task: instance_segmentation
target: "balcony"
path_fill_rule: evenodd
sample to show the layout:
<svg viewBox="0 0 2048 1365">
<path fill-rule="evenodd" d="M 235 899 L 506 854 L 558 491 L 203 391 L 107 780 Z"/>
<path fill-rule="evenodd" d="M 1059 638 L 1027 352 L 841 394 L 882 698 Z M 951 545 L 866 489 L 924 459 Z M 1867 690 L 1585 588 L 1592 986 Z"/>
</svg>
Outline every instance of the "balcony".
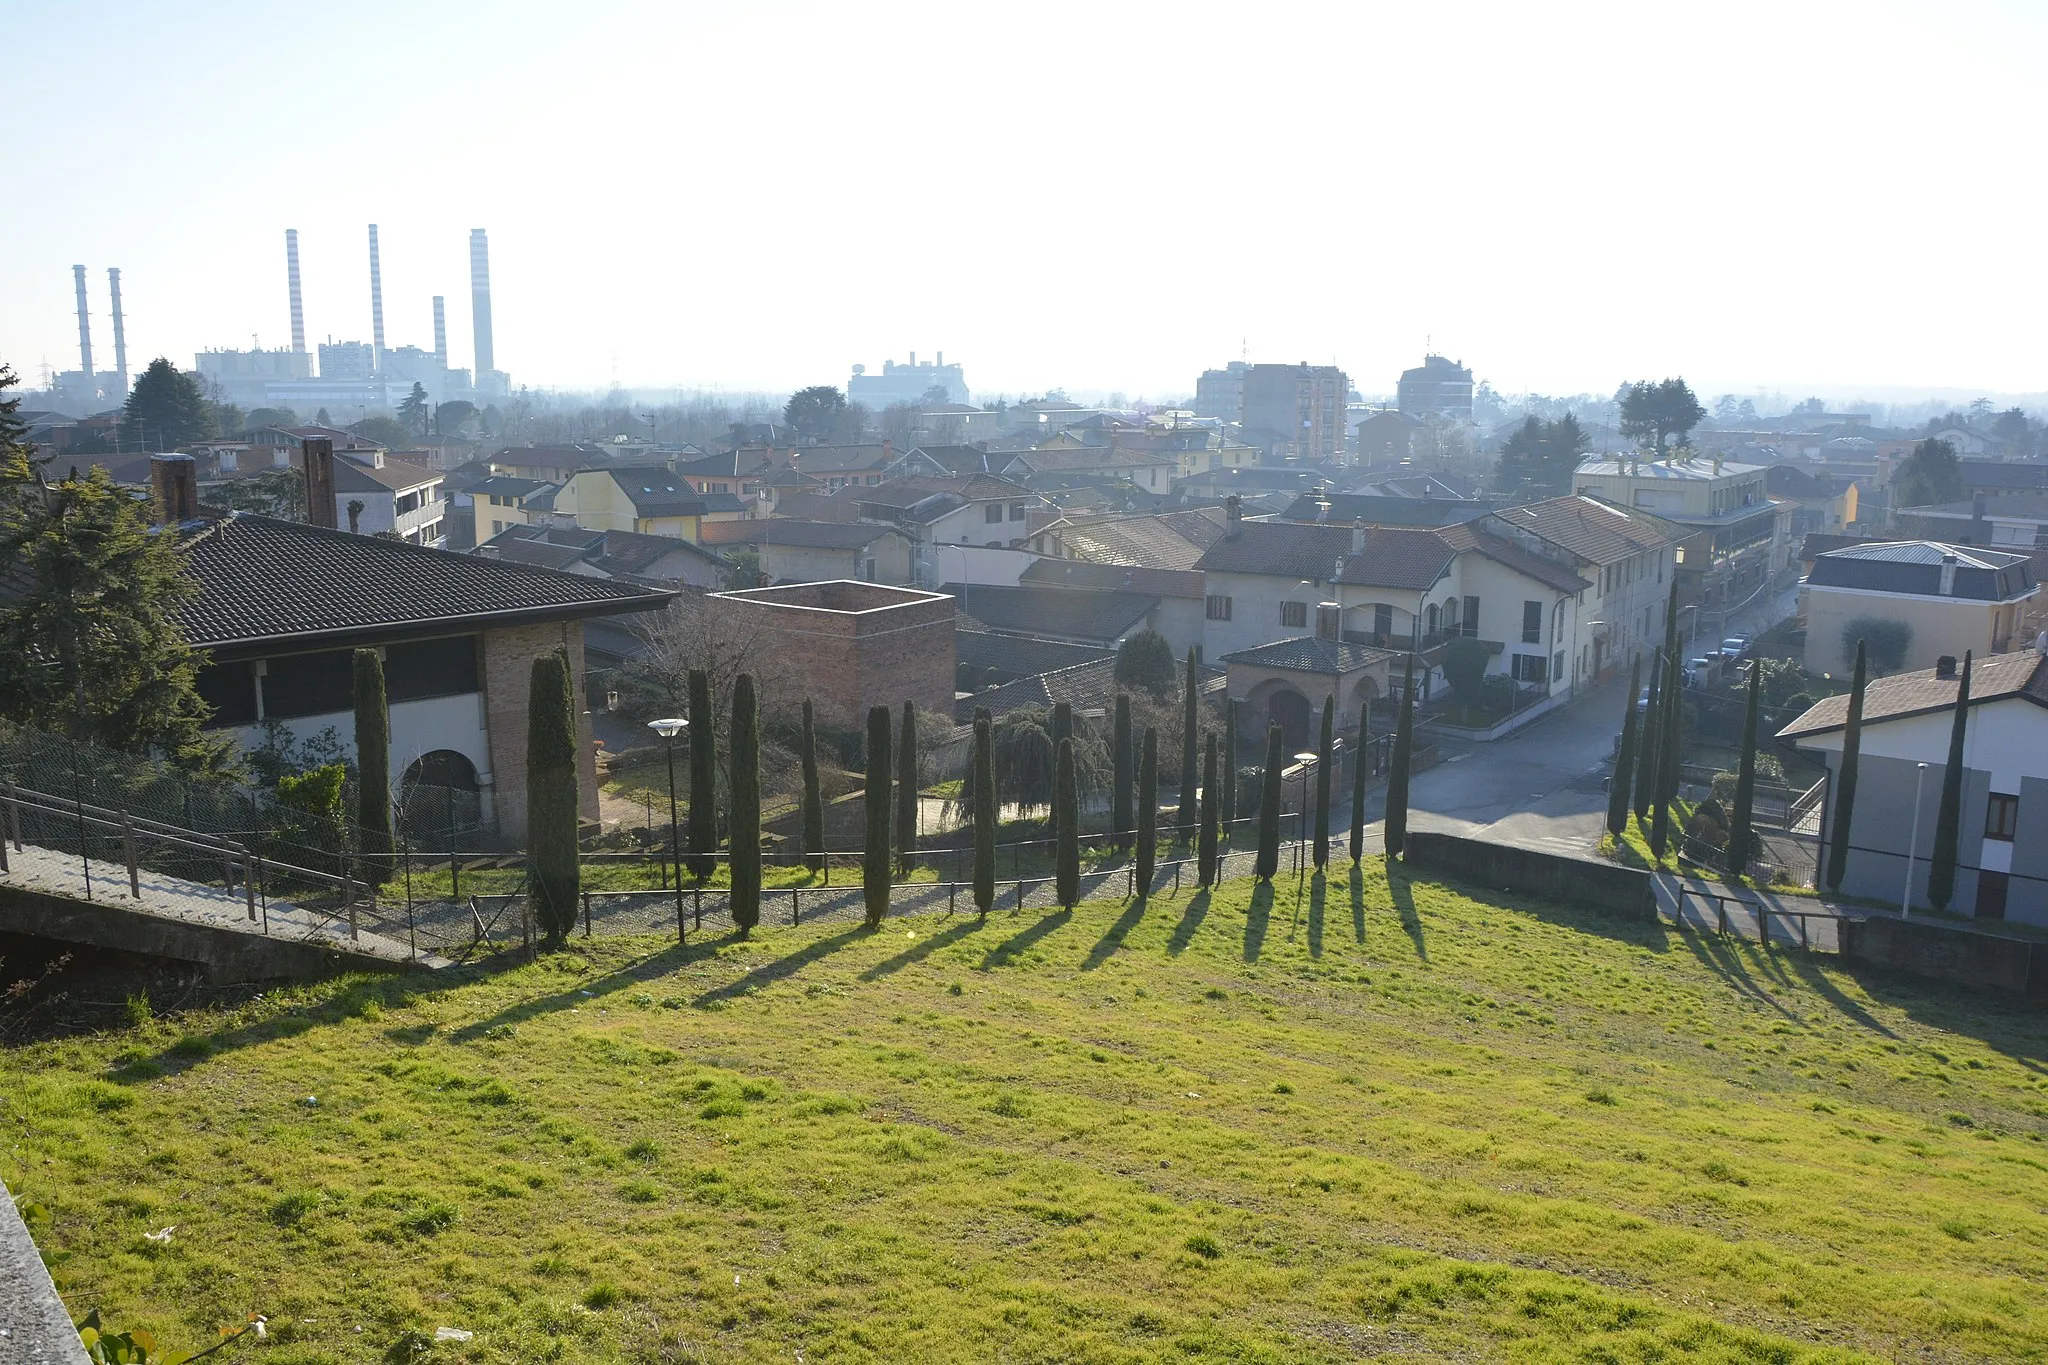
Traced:
<svg viewBox="0 0 2048 1365">
<path fill-rule="evenodd" d="M 1462 629 L 1454 629 L 1423 633 L 1418 636 L 1408 632 L 1344 631 L 1341 638 L 1346 642 L 1402 652 L 1412 652 L 1432 663 L 1437 662 L 1437 653 L 1446 643 L 1459 638 L 1478 638 Z M 1501 641 L 1481 640 L 1490 654 L 1500 654 L 1506 646 Z"/>
</svg>

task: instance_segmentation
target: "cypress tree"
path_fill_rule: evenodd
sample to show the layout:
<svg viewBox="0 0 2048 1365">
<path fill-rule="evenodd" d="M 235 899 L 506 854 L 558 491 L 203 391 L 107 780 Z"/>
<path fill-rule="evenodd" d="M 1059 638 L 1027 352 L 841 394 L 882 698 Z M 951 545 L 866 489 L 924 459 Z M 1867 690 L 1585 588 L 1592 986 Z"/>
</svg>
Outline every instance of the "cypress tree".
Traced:
<svg viewBox="0 0 2048 1365">
<path fill-rule="evenodd" d="M 1961 671 L 1928 876 L 1928 900 L 1936 910 L 1945 910 L 1953 897 L 1958 860 L 1965 748 L 1971 682 L 1972 654 L 1966 651 Z"/>
<path fill-rule="evenodd" d="M 1412 756 L 1414 673 L 1414 657 L 1412 653 L 1407 656 L 1404 672 L 1404 685 L 1388 774 L 1383 832 L 1385 852 L 1389 858 L 1398 857 L 1405 847 L 1409 794 L 1408 789 Z"/>
<path fill-rule="evenodd" d="M 689 800 L 687 834 L 688 866 L 691 876 L 701 883 L 714 873 L 718 838 L 717 823 L 715 728 L 712 697 L 708 674 L 703 670 L 691 670 L 688 676 L 689 710 Z"/>
<path fill-rule="evenodd" d="M 824 867 L 824 822 L 821 787 L 817 758 L 812 699 L 805 697 L 802 707 L 801 759 L 803 784 L 802 805 L 802 837 L 806 866 L 814 874 Z"/>
<path fill-rule="evenodd" d="M 1859 638 L 1855 662 L 1840 764 L 1833 798 L 1832 827 L 1824 881 L 1829 890 L 1838 890 L 1845 874 L 1851 835 L 1853 806 L 1857 784 L 1867 676 L 1866 643 Z"/>
<path fill-rule="evenodd" d="M 1198 719 L 1197 698 L 1198 676 L 1195 651 L 1191 646 L 1186 655 L 1182 721 L 1181 786 L 1176 822 L 1178 839 L 1192 843 L 1197 819 L 1198 745 Z"/>
<path fill-rule="evenodd" d="M 1607 829 L 1614 838 L 1621 839 L 1626 833 L 1637 740 L 1637 716 L 1636 705 L 1640 684 L 1640 657 L 1632 662 L 1630 682 L 1625 704 L 1625 716 L 1615 763 L 1610 783 Z"/>
<path fill-rule="evenodd" d="M 1364 835 L 1369 735 L 1369 701 L 1361 703 L 1355 756 L 1349 843 L 1349 852 L 1354 863 L 1362 859 Z"/>
<path fill-rule="evenodd" d="M 888 706 L 878 705 L 870 708 L 867 727 L 867 769 L 863 803 L 866 833 L 862 868 L 866 927 L 878 927 L 887 911 L 890 897 L 891 866 L 889 849 L 891 773 L 891 718 Z"/>
<path fill-rule="evenodd" d="M 1157 837 L 1158 790 L 1157 781 L 1157 728 L 1148 726 L 1143 737 L 1140 762 L 1135 863 L 1135 883 L 1137 895 L 1141 900 L 1149 896 L 1155 869 Z"/>
<path fill-rule="evenodd" d="M 1257 852 L 1255 860 L 1255 878 L 1270 882 L 1278 871 L 1281 791 L 1285 763 L 1283 731 L 1278 724 L 1269 723 L 1264 771 L 1261 778 Z"/>
<path fill-rule="evenodd" d="M 994 777 L 993 724 L 987 708 L 977 708 L 974 724 L 973 786 L 972 790 L 974 854 L 973 877 L 973 895 L 979 914 L 985 916 L 993 906 L 995 893 L 997 806 Z"/>
<path fill-rule="evenodd" d="M 1068 737 L 1060 740 L 1056 761 L 1054 810 L 1056 849 L 1055 881 L 1056 901 L 1064 908 L 1071 908 L 1078 902 L 1079 888 L 1078 804 L 1079 798 L 1073 739 Z"/>
<path fill-rule="evenodd" d="M 1334 722 L 1336 699 L 1333 693 L 1327 700 L 1323 710 L 1317 762 L 1316 786 L 1316 808 L 1313 849 L 1313 865 L 1319 871 L 1328 865 L 1330 850 L 1330 800 L 1334 755 Z"/>
<path fill-rule="evenodd" d="M 569 664 L 565 653 L 557 648 L 534 659 L 530 676 L 527 764 L 529 879 L 536 920 L 549 939 L 559 939 L 574 925 L 580 900 L 580 869 L 577 837 L 578 803 L 575 730 Z"/>
<path fill-rule="evenodd" d="M 1658 768 L 1659 724 L 1662 715 L 1663 657 L 1660 651 L 1653 651 L 1649 688 L 1642 708 L 1631 803 L 1639 825 L 1648 821 Z"/>
<path fill-rule="evenodd" d="M 1058 747 L 1062 742 L 1072 738 L 1074 732 L 1072 707 L 1070 703 L 1063 701 L 1054 704 L 1051 719 L 1051 735 L 1056 763 Z"/>
<path fill-rule="evenodd" d="M 393 838 L 389 764 L 389 717 L 383 665 L 375 649 L 356 649 L 353 654 L 354 717 L 358 767 L 357 819 L 359 850 L 366 880 L 380 883 L 390 872 Z"/>
<path fill-rule="evenodd" d="M 907 699 L 903 704 L 903 715 L 897 738 L 896 773 L 896 810 L 895 849 L 899 875 L 907 876 L 914 866 L 917 834 L 918 792 L 918 761 L 915 707 Z"/>
<path fill-rule="evenodd" d="M 1682 690 L 1676 656 L 1672 655 L 1667 662 L 1660 730 L 1658 769 L 1654 777 L 1652 817 L 1649 841 L 1653 854 L 1661 860 L 1670 844 L 1671 806 L 1676 794 L 1682 756 L 1683 738 L 1680 717 Z"/>
<path fill-rule="evenodd" d="M 730 908 L 732 919 L 742 939 L 759 923 L 762 886 L 760 748 L 758 704 L 752 674 L 739 674 L 734 682 L 730 759 Z"/>
<path fill-rule="evenodd" d="M 1752 854 L 1754 804 L 1760 697 L 1761 667 L 1753 660 L 1750 671 L 1750 682 L 1737 784 L 1728 840 L 1725 851 L 1725 868 L 1730 875 L 1741 876 Z"/>
<path fill-rule="evenodd" d="M 1134 757 L 1132 722 L 1129 695 L 1121 692 L 1117 695 L 1114 717 L 1112 752 L 1112 826 L 1114 846 L 1121 851 L 1129 847 L 1134 821 L 1133 801 Z"/>
<path fill-rule="evenodd" d="M 1198 881 L 1201 886 L 1210 886 L 1217 880 L 1218 846 L 1218 754 L 1216 737 L 1213 732 L 1206 736 L 1202 787 L 1200 801 L 1200 825 L 1198 839 Z"/>
<path fill-rule="evenodd" d="M 1222 795 L 1221 800 L 1221 820 L 1224 837 L 1229 837 L 1229 830 L 1238 817 L 1237 800 L 1237 774 L 1239 746 L 1239 703 L 1237 699 L 1227 697 L 1225 707 L 1225 730 L 1221 760 Z"/>
</svg>

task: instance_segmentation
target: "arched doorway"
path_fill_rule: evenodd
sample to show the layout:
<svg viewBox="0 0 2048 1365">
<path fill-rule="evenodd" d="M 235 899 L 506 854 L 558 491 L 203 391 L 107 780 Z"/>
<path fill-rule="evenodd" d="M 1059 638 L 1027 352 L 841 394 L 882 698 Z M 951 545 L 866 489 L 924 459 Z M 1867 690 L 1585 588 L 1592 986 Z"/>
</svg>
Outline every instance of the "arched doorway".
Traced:
<svg viewBox="0 0 2048 1365">
<path fill-rule="evenodd" d="M 1281 688 L 1274 691 L 1268 699 L 1268 714 L 1271 721 L 1281 726 L 1288 754 L 1303 750 L 1309 744 L 1311 705 L 1303 695 L 1289 688 Z"/>
<path fill-rule="evenodd" d="M 403 835 L 424 848 L 451 848 L 463 835 L 481 832 L 484 822 L 480 785 L 474 765 L 464 754 L 450 750 L 433 750 L 410 763 L 401 777 L 398 794 Z"/>
</svg>

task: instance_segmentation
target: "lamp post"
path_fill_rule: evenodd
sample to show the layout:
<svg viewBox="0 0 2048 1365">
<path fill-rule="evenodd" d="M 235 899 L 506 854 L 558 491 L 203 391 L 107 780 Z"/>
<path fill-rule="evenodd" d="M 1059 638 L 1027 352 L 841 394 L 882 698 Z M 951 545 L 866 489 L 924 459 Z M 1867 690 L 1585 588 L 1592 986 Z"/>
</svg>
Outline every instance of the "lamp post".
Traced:
<svg viewBox="0 0 2048 1365">
<path fill-rule="evenodd" d="M 673 717 L 659 719 L 649 722 L 649 726 L 665 740 L 671 821 L 671 854 L 674 894 L 679 940 L 683 937 L 684 912 L 682 894 L 676 788 L 674 762 L 675 737 L 689 728 L 687 718 Z"/>
<path fill-rule="evenodd" d="M 1908 848 L 1905 880 L 1901 898 L 1901 918 L 1910 918 L 1910 892 L 1916 852 L 1924 778 L 1929 765 L 1923 761 L 1917 764 L 1912 830 Z"/>
<path fill-rule="evenodd" d="M 1319 760 L 1318 752 L 1305 750 L 1294 755 L 1300 774 L 1302 787 L 1300 803 L 1297 813 L 1297 844 L 1295 860 L 1297 873 L 1301 872 L 1303 853 L 1306 837 L 1306 816 L 1310 798 L 1309 775 L 1311 766 Z"/>
</svg>

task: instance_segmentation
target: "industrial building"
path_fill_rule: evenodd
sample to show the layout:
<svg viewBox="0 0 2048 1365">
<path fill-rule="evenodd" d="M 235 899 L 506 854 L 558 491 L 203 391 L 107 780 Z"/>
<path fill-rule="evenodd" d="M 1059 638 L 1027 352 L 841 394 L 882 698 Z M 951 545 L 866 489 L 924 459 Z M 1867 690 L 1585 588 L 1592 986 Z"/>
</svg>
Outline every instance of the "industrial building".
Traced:
<svg viewBox="0 0 2048 1365">
<path fill-rule="evenodd" d="M 936 360 L 919 363 L 915 352 L 911 352 L 907 365 L 886 360 L 881 375 L 868 374 L 864 365 L 854 364 L 847 390 L 848 401 L 861 402 L 877 413 L 895 403 L 920 405 L 926 402 L 953 404 L 968 404 L 970 396 L 961 365 L 946 365 L 942 351 L 937 353 Z M 943 390 L 943 398 L 932 393 L 934 389 Z"/>
</svg>

